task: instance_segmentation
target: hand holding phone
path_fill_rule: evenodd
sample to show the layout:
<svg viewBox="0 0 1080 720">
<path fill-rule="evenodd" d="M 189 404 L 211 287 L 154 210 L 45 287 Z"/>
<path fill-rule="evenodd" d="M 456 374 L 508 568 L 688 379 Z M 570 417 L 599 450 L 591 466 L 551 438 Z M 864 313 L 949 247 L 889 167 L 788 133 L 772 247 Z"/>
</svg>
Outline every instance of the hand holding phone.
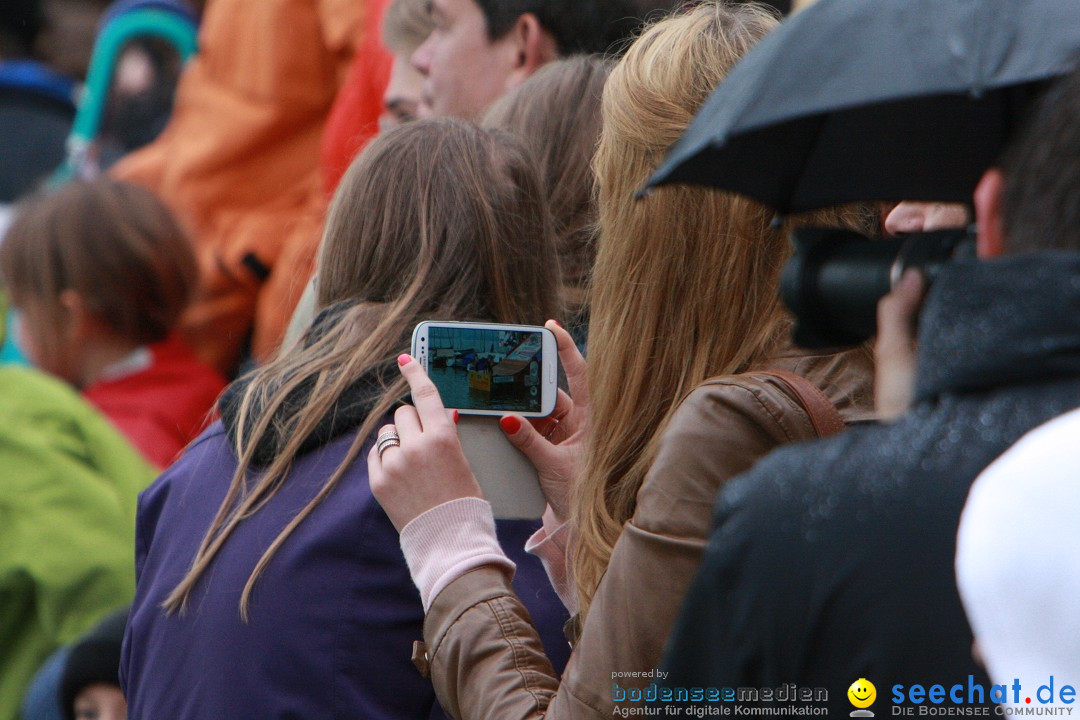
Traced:
<svg viewBox="0 0 1080 720">
<path fill-rule="evenodd" d="M 511 414 L 499 421 L 506 438 L 528 458 L 536 470 L 540 484 L 556 522 L 565 522 L 569 517 L 569 490 L 583 471 L 590 424 L 590 408 L 586 363 L 570 334 L 553 322 L 546 324 L 556 337 L 561 368 L 564 370 L 570 393 L 559 391 L 555 409 L 549 418 L 521 420 Z"/>
<path fill-rule="evenodd" d="M 545 418 L 555 410 L 558 389 L 558 351 L 554 335 L 545 327 L 493 324 L 426 321 L 416 326 L 412 339 L 412 353 L 436 386 L 446 408 L 458 410 L 462 417 L 458 427 L 458 434 L 467 460 L 497 518 L 539 518 L 547 505 L 536 469 L 526 456 L 513 446 L 498 426 L 497 417 L 511 412 L 530 418 Z"/>
</svg>

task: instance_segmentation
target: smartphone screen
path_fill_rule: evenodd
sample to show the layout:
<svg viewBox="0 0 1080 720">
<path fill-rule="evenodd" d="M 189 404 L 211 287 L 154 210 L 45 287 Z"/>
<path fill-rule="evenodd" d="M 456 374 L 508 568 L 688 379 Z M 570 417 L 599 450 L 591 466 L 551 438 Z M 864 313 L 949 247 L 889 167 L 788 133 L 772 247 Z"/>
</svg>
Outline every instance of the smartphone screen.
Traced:
<svg viewBox="0 0 1080 720">
<path fill-rule="evenodd" d="M 426 339 L 426 347 L 422 350 L 428 375 L 435 384 L 446 407 L 492 413 L 515 412 L 538 415 L 549 409 L 545 407 L 545 337 L 549 332 L 539 328 L 533 330 L 516 326 L 484 326 L 425 323 L 422 337 Z"/>
</svg>

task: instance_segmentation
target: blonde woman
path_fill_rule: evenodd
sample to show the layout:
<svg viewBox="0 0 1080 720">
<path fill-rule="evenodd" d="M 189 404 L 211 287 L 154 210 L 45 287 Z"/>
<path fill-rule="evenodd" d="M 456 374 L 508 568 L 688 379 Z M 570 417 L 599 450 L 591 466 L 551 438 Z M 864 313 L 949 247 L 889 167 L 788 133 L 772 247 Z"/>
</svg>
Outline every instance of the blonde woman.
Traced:
<svg viewBox="0 0 1080 720">
<path fill-rule="evenodd" d="M 773 229 L 769 210 L 736 196 L 700 188 L 662 188 L 640 202 L 632 197 L 734 62 L 777 23 L 772 15 L 756 6 L 705 2 L 647 29 L 613 71 L 604 90 L 602 139 L 594 161 L 599 187 L 600 244 L 594 273 L 588 370 L 566 334 L 553 323 L 573 398 L 563 397 L 552 420 L 532 426 L 511 415 L 503 419 L 504 432 L 537 464 L 549 503 L 545 527 L 529 544 L 544 560 L 568 607 L 577 612 L 581 633 L 561 681 L 551 670 L 520 603 L 507 584 L 506 562 L 476 560 L 480 546 L 448 532 L 465 516 L 476 529 L 489 516 L 436 392 L 416 363 L 406 356 L 399 361 L 418 404 L 398 410 L 395 426 L 401 445 L 368 458 L 373 491 L 402 535 L 402 544 L 427 608 L 425 635 L 428 668 L 443 706 L 456 718 L 608 718 L 647 688 L 680 603 L 702 554 L 715 493 L 725 482 L 781 443 L 813 438 L 823 414 L 836 422 L 864 417 L 872 406 L 869 356 L 862 350 L 840 355 L 811 355 L 788 346 L 789 321 L 778 300 L 778 276 L 789 251 L 788 226 Z M 868 212 L 820 212 L 802 221 L 863 229 Z M 467 573 L 437 570 L 472 566 Z"/>
<path fill-rule="evenodd" d="M 367 720 L 429 719 L 434 693 L 411 665 L 412 641 L 420 635 L 424 612 L 390 522 L 371 495 L 362 455 L 408 389 L 395 370 L 395 358 L 408 347 L 413 325 L 427 318 L 532 323 L 558 311 L 558 266 L 550 220 L 530 157 L 509 136 L 449 119 L 408 124 L 376 139 L 351 166 L 332 202 L 319 262 L 318 316 L 299 346 L 231 386 L 219 402 L 222 418 L 140 497 L 136 543 L 137 589 L 125 640 L 121 670 L 131 718 L 363 718 Z M 530 567 L 519 554 L 518 586 L 547 633 L 551 650 L 558 653 L 565 614 L 537 561 Z M 500 521 L 487 529 L 521 548 L 534 526 L 523 521 Z M 497 539 L 490 550 L 502 559 Z"/>
</svg>

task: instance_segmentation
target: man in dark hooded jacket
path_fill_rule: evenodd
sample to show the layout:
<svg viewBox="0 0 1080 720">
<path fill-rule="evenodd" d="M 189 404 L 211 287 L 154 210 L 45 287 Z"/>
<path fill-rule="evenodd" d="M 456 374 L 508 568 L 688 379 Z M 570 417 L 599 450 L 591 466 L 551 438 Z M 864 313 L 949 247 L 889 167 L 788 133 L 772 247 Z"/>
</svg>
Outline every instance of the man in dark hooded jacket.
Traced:
<svg viewBox="0 0 1080 720">
<path fill-rule="evenodd" d="M 972 634 L 958 598 L 953 568 L 957 525 L 970 485 L 976 475 L 1030 429 L 1080 404 L 1080 209 L 1080 72 L 1075 72 L 1045 96 L 1020 142 L 1004 157 L 1001 168 L 987 171 L 975 192 L 978 260 L 951 262 L 936 279 L 921 309 L 913 401 L 909 411 L 888 424 L 852 428 L 835 438 L 780 450 L 731 483 L 718 499 L 716 527 L 668 649 L 669 684 L 677 688 L 777 688 L 787 684 L 827 690 L 829 715 L 848 715 L 854 708 L 847 690 L 857 681 L 877 686 L 868 710 L 879 717 L 905 713 L 894 705 L 958 712 L 1001 701 L 1002 689 L 1013 703 L 1036 697 L 1036 687 L 992 687 L 972 654 Z"/>
</svg>

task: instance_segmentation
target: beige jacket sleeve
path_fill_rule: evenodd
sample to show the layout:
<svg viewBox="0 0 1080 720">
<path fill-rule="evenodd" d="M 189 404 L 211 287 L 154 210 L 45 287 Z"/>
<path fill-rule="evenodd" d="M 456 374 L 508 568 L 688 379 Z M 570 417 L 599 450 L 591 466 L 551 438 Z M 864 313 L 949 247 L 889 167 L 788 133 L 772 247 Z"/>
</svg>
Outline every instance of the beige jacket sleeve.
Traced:
<svg viewBox="0 0 1080 720">
<path fill-rule="evenodd" d="M 623 688 L 646 687 L 656 679 L 615 674 L 656 670 L 683 596 L 696 571 L 711 521 L 713 501 L 718 487 L 781 443 L 814 437 L 812 426 L 801 406 L 767 375 L 712 379 L 694 391 L 678 409 L 660 442 L 659 453 L 638 495 L 638 507 L 615 547 L 608 569 L 599 586 L 581 635 L 561 681 L 556 678 L 526 612 L 503 574 L 483 567 L 451 583 L 433 602 L 424 626 L 432 680 L 443 708 L 458 720 L 540 718 L 610 718 L 613 714 L 613 682 Z"/>
</svg>

